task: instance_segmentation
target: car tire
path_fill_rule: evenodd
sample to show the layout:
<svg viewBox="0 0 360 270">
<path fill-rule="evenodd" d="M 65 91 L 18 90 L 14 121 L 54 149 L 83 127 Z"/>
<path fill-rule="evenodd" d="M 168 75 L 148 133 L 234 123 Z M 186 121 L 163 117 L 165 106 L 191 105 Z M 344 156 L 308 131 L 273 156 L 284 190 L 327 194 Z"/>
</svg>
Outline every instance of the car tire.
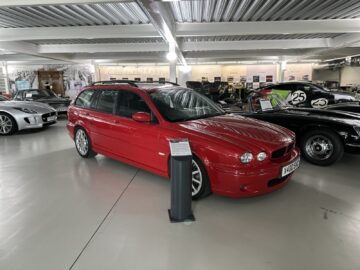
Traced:
<svg viewBox="0 0 360 270">
<path fill-rule="evenodd" d="M 77 151 L 81 157 L 86 158 L 91 158 L 96 156 L 98 154 L 92 150 L 92 146 L 90 138 L 86 132 L 83 128 L 80 127 L 75 130 L 74 138 L 75 144 Z"/>
<path fill-rule="evenodd" d="M 17 124 L 14 118 L 10 115 L 6 113 L 0 112 L 0 135 L 6 136 L 14 134 L 17 130 Z"/>
<path fill-rule="evenodd" d="M 203 198 L 211 194 L 211 188 L 209 180 L 208 175 L 204 166 L 200 160 L 200 159 L 195 156 L 193 156 L 192 165 L 192 198 L 193 200 L 197 200 L 201 198 Z"/>
<path fill-rule="evenodd" d="M 341 159 L 344 153 L 344 145 L 340 137 L 334 132 L 330 130 L 326 129 L 316 129 L 307 132 L 302 138 L 300 146 L 302 154 L 307 161 L 314 164 L 322 166 L 328 166 L 332 164 Z"/>
</svg>

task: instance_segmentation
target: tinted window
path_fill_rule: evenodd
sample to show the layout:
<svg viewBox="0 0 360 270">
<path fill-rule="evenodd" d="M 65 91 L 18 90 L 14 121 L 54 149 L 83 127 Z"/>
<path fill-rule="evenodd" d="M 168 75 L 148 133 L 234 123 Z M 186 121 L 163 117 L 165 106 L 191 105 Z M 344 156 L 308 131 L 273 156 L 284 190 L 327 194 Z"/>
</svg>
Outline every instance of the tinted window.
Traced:
<svg viewBox="0 0 360 270">
<path fill-rule="evenodd" d="M 119 91 L 115 91 L 107 90 L 101 92 L 98 98 L 96 109 L 99 111 L 107 113 L 113 113 L 114 111 L 116 99 L 118 92 Z"/>
<path fill-rule="evenodd" d="M 146 102 L 140 96 L 135 93 L 126 91 L 122 91 L 119 95 L 117 107 L 117 115 L 125 117 L 131 118 L 134 113 L 139 112 L 144 112 L 151 113 L 151 111 Z"/>
<path fill-rule="evenodd" d="M 206 118 L 225 114 L 225 112 L 213 102 L 209 99 L 195 91 L 189 89 L 177 87 L 173 89 L 159 89 L 149 93 L 150 97 L 157 108 L 164 118 L 171 122 L 193 120 L 195 119 Z"/>
<path fill-rule="evenodd" d="M 76 100 L 75 105 L 84 108 L 89 108 L 91 103 L 91 99 L 94 93 L 94 91 L 83 91 L 78 97 Z"/>
</svg>

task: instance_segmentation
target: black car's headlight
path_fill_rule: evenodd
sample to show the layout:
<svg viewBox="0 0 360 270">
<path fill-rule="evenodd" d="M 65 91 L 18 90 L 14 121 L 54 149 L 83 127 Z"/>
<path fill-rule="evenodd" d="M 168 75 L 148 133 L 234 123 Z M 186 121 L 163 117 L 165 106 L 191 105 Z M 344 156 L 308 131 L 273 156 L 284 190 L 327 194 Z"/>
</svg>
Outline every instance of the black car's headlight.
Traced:
<svg viewBox="0 0 360 270">
<path fill-rule="evenodd" d="M 21 111 L 25 113 L 32 114 L 37 114 L 37 111 L 26 108 L 16 107 L 12 108 L 20 111 Z"/>
</svg>

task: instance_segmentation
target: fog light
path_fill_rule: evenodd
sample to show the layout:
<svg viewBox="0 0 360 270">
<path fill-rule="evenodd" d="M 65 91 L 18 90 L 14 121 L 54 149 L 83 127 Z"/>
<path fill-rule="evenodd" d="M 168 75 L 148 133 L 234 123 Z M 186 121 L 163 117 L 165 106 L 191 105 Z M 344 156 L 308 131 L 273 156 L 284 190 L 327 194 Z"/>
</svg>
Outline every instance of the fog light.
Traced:
<svg viewBox="0 0 360 270">
<path fill-rule="evenodd" d="M 267 155 L 265 152 L 260 152 L 257 156 L 257 160 L 260 161 L 264 161 L 266 159 Z"/>
<path fill-rule="evenodd" d="M 244 154 L 240 156 L 240 161 L 245 164 L 250 163 L 253 159 L 253 154 L 249 152 L 248 152 L 244 153 Z"/>
</svg>

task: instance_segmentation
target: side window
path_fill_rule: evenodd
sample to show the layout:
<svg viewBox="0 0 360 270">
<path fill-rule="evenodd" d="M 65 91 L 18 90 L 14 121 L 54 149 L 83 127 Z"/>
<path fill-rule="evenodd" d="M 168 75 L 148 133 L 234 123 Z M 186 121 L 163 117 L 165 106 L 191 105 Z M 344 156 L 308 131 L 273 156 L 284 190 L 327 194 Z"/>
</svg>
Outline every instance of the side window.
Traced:
<svg viewBox="0 0 360 270">
<path fill-rule="evenodd" d="M 75 102 L 75 105 L 84 108 L 89 108 L 91 103 L 91 99 L 94 93 L 94 91 L 88 90 L 87 91 L 83 91 L 78 97 Z"/>
<path fill-rule="evenodd" d="M 114 111 L 116 99 L 118 92 L 119 91 L 105 90 L 99 94 L 97 102 L 96 109 L 97 110 L 101 112 L 108 113 L 112 114 Z"/>
<path fill-rule="evenodd" d="M 134 113 L 139 112 L 144 112 L 151 113 L 151 111 L 146 102 L 140 96 L 135 93 L 127 91 L 121 91 L 121 92 L 118 99 L 117 110 L 117 115 L 129 118 L 131 118 Z"/>
</svg>

